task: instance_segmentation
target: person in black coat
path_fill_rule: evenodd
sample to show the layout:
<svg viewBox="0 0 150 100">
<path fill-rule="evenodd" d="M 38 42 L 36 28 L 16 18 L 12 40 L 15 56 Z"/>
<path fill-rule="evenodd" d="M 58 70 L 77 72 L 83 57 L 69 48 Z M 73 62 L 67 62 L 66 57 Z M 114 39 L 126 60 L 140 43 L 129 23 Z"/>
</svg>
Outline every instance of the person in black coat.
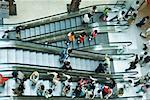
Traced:
<svg viewBox="0 0 150 100">
<path fill-rule="evenodd" d="M 102 63 L 99 64 L 99 65 L 95 70 L 96 73 L 105 73 L 105 69 L 106 70 Z"/>
</svg>

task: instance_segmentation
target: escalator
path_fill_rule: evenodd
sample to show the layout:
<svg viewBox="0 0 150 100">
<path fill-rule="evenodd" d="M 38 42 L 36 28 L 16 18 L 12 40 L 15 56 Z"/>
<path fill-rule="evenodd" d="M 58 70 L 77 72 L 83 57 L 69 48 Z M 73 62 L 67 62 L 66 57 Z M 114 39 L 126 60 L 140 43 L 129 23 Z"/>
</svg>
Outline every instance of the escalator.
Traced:
<svg viewBox="0 0 150 100">
<path fill-rule="evenodd" d="M 80 30 L 85 28 L 82 24 L 82 19 L 84 14 L 83 13 L 79 13 L 71 17 L 67 18 L 68 17 L 62 18 L 64 17 L 56 18 L 53 20 L 47 21 L 46 18 L 41 18 L 42 21 L 40 22 L 36 22 L 39 24 L 25 25 L 23 29 L 21 29 L 21 39 L 24 40 L 28 41 L 38 40 L 42 38 L 49 37 L 53 35 L 56 36 L 60 34 L 65 34 L 70 31 L 75 31 L 80 29 Z M 99 17 L 98 17 L 102 12 L 101 13 L 100 11 L 96 13 L 91 20 L 89 25 L 88 26 L 93 28 L 94 27 L 100 27 L 100 30 L 105 32 L 108 31 L 112 32 L 116 31 L 116 26 L 123 28 L 121 29 L 128 28 L 128 25 L 126 24 L 116 24 L 113 22 L 109 22 L 109 24 L 106 22 L 104 22 L 96 23 L 99 22 Z M 16 34 L 15 30 L 11 30 L 9 33 L 11 39 L 15 39 Z M 98 9 L 103 8 L 109 5 L 106 4 L 102 5 L 97 6 Z M 91 5 L 89 8 L 87 7 L 84 9 L 87 9 L 88 8 L 88 10 L 91 9 Z M 58 15 L 59 17 L 59 14 L 58 14 L 50 17 L 50 18 Z M 110 8 L 111 6 L 115 6 L 114 5 L 110 5 Z M 37 21 L 40 21 L 40 19 L 36 19 L 38 20 Z M 32 20 L 34 21 L 33 22 L 36 21 L 36 20 Z M 28 21 L 31 22 L 32 22 L 32 21 Z"/>
<path fill-rule="evenodd" d="M 84 42 L 79 44 L 77 43 L 77 39 L 74 41 L 70 43 L 70 47 L 76 50 L 80 50 L 86 52 L 96 53 L 102 55 L 108 54 L 111 57 L 115 59 L 125 59 L 125 58 L 127 59 L 134 56 L 134 54 L 132 53 L 124 53 L 124 49 L 132 44 L 133 43 L 128 41 L 126 42 L 109 42 L 108 37 L 108 33 L 106 32 L 102 33 L 102 32 L 97 34 L 96 38 L 90 41 L 89 40 L 88 35 L 85 39 Z M 53 39 L 51 39 L 51 41 L 49 41 L 49 44 L 50 45 L 58 47 L 63 47 L 63 48 L 67 47 L 66 42 L 66 36 L 63 37 L 59 38 L 61 39 L 55 38 L 55 40 Z M 53 42 L 54 43 L 50 43 L 52 40 Z M 57 41 L 58 40 L 60 41 Z"/>
<path fill-rule="evenodd" d="M 52 46 L 37 44 L 39 43 L 32 43 L 19 41 L 9 40 L 1 40 L 0 51 L 0 57 L 4 59 L 0 59 L 0 64 L 3 65 L 7 65 L 5 66 L 9 67 L 8 65 L 28 66 L 30 66 L 27 68 L 36 68 L 36 66 L 38 66 L 42 68 L 60 68 L 61 66 L 61 64 L 59 62 L 59 54 L 62 49 L 65 49 Z M 101 61 L 104 60 L 105 54 L 103 55 L 95 53 L 89 52 L 85 52 L 81 50 L 74 50 L 73 48 L 73 51 L 69 58 L 70 64 L 71 62 L 72 69 L 76 70 L 94 71 L 98 65 L 100 60 Z"/>
<path fill-rule="evenodd" d="M 9 64 L 7 63 L 14 64 L 27 64 L 36 66 L 36 65 L 49 67 L 58 67 L 60 68 L 61 66 L 59 62 L 59 53 L 65 48 L 50 47 L 52 46 L 47 47 L 39 44 L 29 43 L 26 42 L 26 43 L 19 41 L 7 40 L 5 41 L 1 40 L 1 45 L 0 54 L 1 58 L 5 58 L 4 59 L 0 59 L 0 63 L 3 64 Z M 94 54 L 93 55 L 88 53 L 84 53 L 79 51 L 73 50 L 73 52 L 71 55 L 70 59 L 69 59 L 71 63 L 73 69 L 89 70 L 94 71 L 97 66 L 98 66 L 99 62 L 99 60 L 103 59 L 103 56 Z M 85 66 L 88 65 L 90 66 Z M 80 54 L 81 53 L 83 54 Z"/>
<path fill-rule="evenodd" d="M 46 73 L 48 72 L 52 72 L 65 73 L 70 75 L 73 77 L 73 81 L 77 81 L 80 78 L 89 78 L 89 76 L 91 76 L 98 79 L 100 83 L 104 83 L 107 81 L 105 77 L 109 77 L 114 79 L 118 81 L 123 79 L 124 75 L 125 76 L 124 72 L 108 74 L 100 73 L 95 73 L 93 72 L 98 65 L 99 61 L 103 59 L 104 55 L 98 55 L 95 53 L 91 53 L 87 52 L 85 53 L 81 50 L 73 50 L 73 54 L 71 55 L 69 59 L 71 63 L 73 70 L 67 71 L 60 68 L 61 66 L 58 61 L 59 57 L 59 53 L 63 48 L 56 47 L 54 46 L 44 45 L 37 43 L 24 42 L 20 41 L 12 40 L 0 40 L 1 43 L 0 48 L 0 57 L 4 59 L 0 59 L 0 66 L 3 66 L 0 70 L 1 73 L 6 76 L 10 78 L 5 88 L 6 93 L 4 92 L 8 97 L 8 99 L 11 94 L 12 96 L 12 91 L 11 91 L 14 80 L 13 80 L 11 75 L 12 71 L 17 71 L 15 70 L 21 71 L 27 75 L 29 77 L 33 71 L 37 70 L 40 74 L 40 78 L 45 81 L 43 82 L 46 84 L 50 84 L 48 80 L 50 79 L 51 81 L 52 77 L 48 77 Z M 32 88 L 27 87 L 28 92 L 25 92 L 24 96 L 18 97 L 10 97 L 15 99 L 17 99 L 16 100 L 21 98 L 24 99 L 30 98 L 34 99 L 36 94 L 34 93 Z M 138 73 L 136 72 L 127 72 L 129 76 L 129 74 L 134 75 Z M 28 81 L 25 83 L 29 85 L 29 82 Z M 44 98 L 42 97 L 38 97 L 38 99 Z M 1 95 L 5 95 L 2 92 Z M 68 99 L 65 96 L 64 99 Z M 56 98 L 58 97 L 54 97 L 52 98 Z M 64 79 L 65 78 L 61 79 L 64 80 Z"/>
</svg>

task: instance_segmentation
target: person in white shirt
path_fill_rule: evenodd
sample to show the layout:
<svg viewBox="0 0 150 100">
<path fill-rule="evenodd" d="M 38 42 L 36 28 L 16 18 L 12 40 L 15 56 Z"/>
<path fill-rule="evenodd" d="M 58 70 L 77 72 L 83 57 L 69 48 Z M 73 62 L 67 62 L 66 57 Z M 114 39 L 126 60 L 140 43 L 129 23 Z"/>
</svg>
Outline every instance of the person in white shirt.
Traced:
<svg viewBox="0 0 150 100">
<path fill-rule="evenodd" d="M 149 27 L 146 31 L 146 32 L 143 33 L 142 31 L 140 34 L 140 36 L 144 38 L 148 38 L 146 37 L 150 36 L 150 29 Z"/>
<path fill-rule="evenodd" d="M 83 24 L 88 24 L 90 20 L 89 15 L 90 14 L 85 14 L 83 18 Z"/>
<path fill-rule="evenodd" d="M 36 85 L 37 81 L 38 83 L 39 77 L 39 73 L 36 71 L 34 71 L 30 76 L 30 81 L 32 82 L 32 86 Z"/>
<path fill-rule="evenodd" d="M 66 94 L 70 92 L 68 91 L 70 91 L 73 84 L 72 84 L 71 80 L 71 76 L 63 73 L 64 74 L 62 75 L 68 79 L 64 81 L 63 94 L 64 96 L 68 95 Z"/>
<path fill-rule="evenodd" d="M 59 73 L 53 72 L 47 72 L 48 75 L 51 75 L 52 73 L 53 77 L 53 81 L 51 82 L 53 82 L 55 86 L 58 86 L 56 85 L 60 83 L 60 77 Z"/>
<path fill-rule="evenodd" d="M 85 98 L 88 99 L 94 99 L 94 94 L 93 90 L 88 90 L 87 89 Z"/>
<path fill-rule="evenodd" d="M 43 82 L 40 82 L 37 86 L 37 91 L 36 89 L 37 96 L 43 96 L 44 90 L 45 90 L 45 86 L 44 86 Z"/>
<path fill-rule="evenodd" d="M 44 93 L 45 98 L 49 98 L 53 96 L 52 94 L 53 90 L 51 89 L 46 89 Z"/>
<path fill-rule="evenodd" d="M 120 24 L 120 21 L 125 20 L 125 11 L 119 11 L 118 17 L 117 20 L 118 21 L 117 24 Z"/>
</svg>

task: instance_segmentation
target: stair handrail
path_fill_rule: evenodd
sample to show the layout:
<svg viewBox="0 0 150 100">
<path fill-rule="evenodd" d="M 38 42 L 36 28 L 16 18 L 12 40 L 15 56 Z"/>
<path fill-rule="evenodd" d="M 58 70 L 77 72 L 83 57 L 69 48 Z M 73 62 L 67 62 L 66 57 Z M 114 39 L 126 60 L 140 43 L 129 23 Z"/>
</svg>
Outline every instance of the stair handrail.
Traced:
<svg viewBox="0 0 150 100">
<path fill-rule="evenodd" d="M 39 43 L 31 42 L 24 41 L 11 39 L 1 39 L 0 41 L 13 41 L 18 42 L 16 41 L 24 43 L 29 43 L 39 45 L 41 45 L 41 47 L 53 47 L 61 49 L 66 49 L 67 47 L 66 48 L 64 47 L 54 46 L 52 45 Z M 129 53 L 127 54 L 108 54 L 109 56 L 118 55 L 131 55 L 131 57 L 134 57 L 136 55 L 133 53 Z M 99 55 L 101 55 L 105 56 L 107 54 L 103 53 L 98 53 L 87 51 L 86 52 L 87 53 Z M 77 51 L 85 52 L 84 50 L 79 50 L 71 49 Z"/>
</svg>

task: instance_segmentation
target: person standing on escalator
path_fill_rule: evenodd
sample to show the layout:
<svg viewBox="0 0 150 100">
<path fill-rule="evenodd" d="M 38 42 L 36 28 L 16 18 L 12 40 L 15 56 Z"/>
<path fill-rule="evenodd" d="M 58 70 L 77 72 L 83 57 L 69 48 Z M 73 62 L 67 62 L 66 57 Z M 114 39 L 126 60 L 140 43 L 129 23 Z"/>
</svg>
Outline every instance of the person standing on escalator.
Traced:
<svg viewBox="0 0 150 100">
<path fill-rule="evenodd" d="M 60 54 L 59 62 L 62 63 L 64 63 L 66 60 L 67 62 L 67 60 L 69 56 L 72 52 L 72 49 L 70 48 L 66 48 L 68 49 L 64 49 Z"/>
<path fill-rule="evenodd" d="M 54 85 L 54 89 L 56 85 L 57 86 L 60 82 L 61 84 L 60 79 L 60 74 L 56 72 L 47 72 L 48 75 L 53 75 L 53 80 L 52 81 Z M 52 84 L 52 86 L 53 86 L 53 85 Z"/>
<path fill-rule="evenodd" d="M 4 75 L 0 74 L 0 86 L 4 86 L 6 81 L 8 81 L 8 78 L 2 76 Z"/>
<path fill-rule="evenodd" d="M 85 37 L 88 35 L 84 32 L 82 32 L 78 37 L 77 43 L 79 44 L 82 43 L 84 44 Z"/>
<path fill-rule="evenodd" d="M 21 32 L 22 26 L 17 26 L 15 30 L 16 30 L 16 38 L 17 40 L 21 40 L 21 34 L 20 36 Z"/>
<path fill-rule="evenodd" d="M 68 47 L 70 43 L 74 41 L 75 41 L 75 36 L 74 32 L 70 32 L 69 34 L 68 32 L 67 39 L 67 45 Z"/>
<path fill-rule="evenodd" d="M 39 73 L 36 71 L 34 71 L 30 76 L 30 81 L 32 82 L 32 86 L 35 86 L 39 79 Z"/>
<path fill-rule="evenodd" d="M 83 24 L 87 24 L 91 21 L 90 20 L 91 15 L 88 13 L 89 14 L 85 14 L 83 17 Z"/>
<path fill-rule="evenodd" d="M 95 13 L 97 8 L 96 6 L 93 6 L 91 12 L 90 10 L 90 14 L 92 17 Z"/>
<path fill-rule="evenodd" d="M 96 38 L 98 32 L 96 31 L 98 30 L 94 30 L 89 37 L 89 41 L 91 41 L 91 40 Z"/>
<path fill-rule="evenodd" d="M 67 96 L 67 94 L 71 91 L 73 83 L 72 85 L 72 77 L 69 75 L 63 73 L 62 75 L 67 78 L 63 83 L 64 87 L 63 88 L 63 93 L 61 93 L 65 96 Z"/>
</svg>

